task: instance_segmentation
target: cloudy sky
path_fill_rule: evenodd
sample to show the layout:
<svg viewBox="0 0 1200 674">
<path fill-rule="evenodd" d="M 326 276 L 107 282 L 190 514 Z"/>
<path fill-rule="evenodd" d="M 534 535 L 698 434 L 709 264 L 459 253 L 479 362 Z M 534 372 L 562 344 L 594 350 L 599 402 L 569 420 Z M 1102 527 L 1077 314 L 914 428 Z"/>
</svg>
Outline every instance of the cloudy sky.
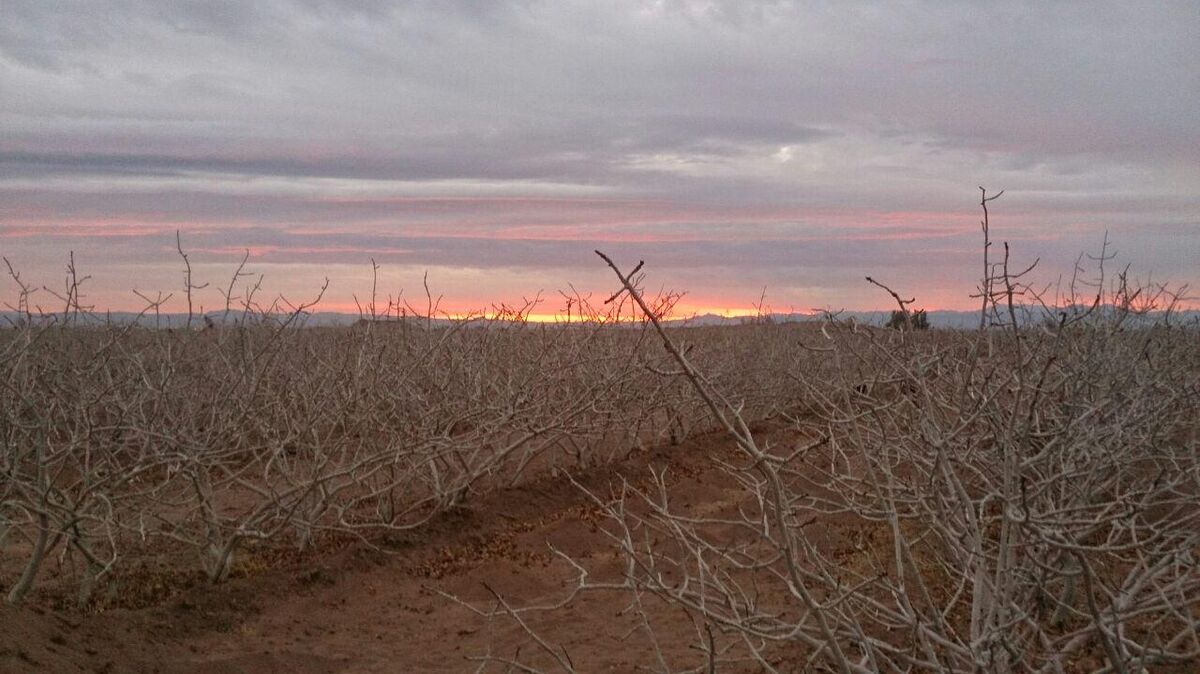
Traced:
<svg viewBox="0 0 1200 674">
<path fill-rule="evenodd" d="M 745 309 L 765 290 L 774 310 L 886 307 L 888 298 L 862 280 L 869 273 L 934 308 L 965 308 L 979 270 L 978 185 L 1008 192 L 994 204 L 994 235 L 1011 242 L 1020 262 L 1040 257 L 1046 280 L 1070 269 L 1078 252 L 1097 250 L 1106 232 L 1136 275 L 1200 283 L 1200 3 L 839 2 L 483 0 L 80 1 L 0 0 L 0 251 L 33 283 L 58 288 L 70 250 L 89 279 L 84 295 L 100 308 L 131 308 L 140 303 L 132 292 L 178 291 L 182 281 L 174 234 L 180 230 L 210 306 L 245 250 L 268 291 L 300 300 L 331 280 L 327 309 L 353 307 L 352 294 L 369 293 L 372 257 L 387 291 L 419 296 L 423 271 L 456 311 L 574 286 L 600 294 L 614 285 L 591 249 L 602 248 L 626 264 L 646 259 L 651 286 L 687 290 L 687 310 Z M 4 279 L 0 299 L 13 302 L 15 285 Z"/>
</svg>

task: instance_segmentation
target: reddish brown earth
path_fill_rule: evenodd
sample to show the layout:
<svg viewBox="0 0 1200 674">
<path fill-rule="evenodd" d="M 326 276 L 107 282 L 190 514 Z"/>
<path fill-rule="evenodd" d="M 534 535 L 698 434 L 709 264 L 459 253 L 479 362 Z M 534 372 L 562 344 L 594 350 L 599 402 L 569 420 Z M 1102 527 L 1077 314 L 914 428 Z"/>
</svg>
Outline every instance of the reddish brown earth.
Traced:
<svg viewBox="0 0 1200 674">
<path fill-rule="evenodd" d="M 184 672 L 193 673 L 444 672 L 473 671 L 479 664 L 468 658 L 489 653 L 511 658 L 519 649 L 522 660 L 549 668 L 553 664 L 512 620 L 483 618 L 439 593 L 449 593 L 482 609 L 495 606 L 489 587 L 514 606 L 556 603 L 567 595 L 575 577 L 569 565 L 550 554 L 549 544 L 584 563 L 600 581 L 619 574 L 613 545 L 600 528 L 604 519 L 582 491 L 561 476 L 546 476 L 534 482 L 481 497 L 423 529 L 379 543 L 386 553 L 358 542 L 301 556 L 291 553 L 216 587 L 199 581 L 141 609 L 115 609 L 89 614 L 0 606 L 0 672 Z M 654 652 L 635 615 L 627 610 L 628 598 L 617 593 L 587 593 L 559 610 L 529 617 L 529 625 L 551 643 L 561 646 L 580 671 L 650 671 Z M 583 471 L 575 477 L 595 493 L 606 493 L 624 478 L 644 483 L 651 467 L 668 469 L 673 503 L 709 513 L 734 510 L 742 496 L 734 483 L 711 462 L 712 456 L 733 459 L 732 443 L 715 434 L 638 455 L 616 465 Z M 673 667 L 701 664 L 696 630 L 687 615 L 652 598 L 647 603 L 662 653 Z"/>
</svg>

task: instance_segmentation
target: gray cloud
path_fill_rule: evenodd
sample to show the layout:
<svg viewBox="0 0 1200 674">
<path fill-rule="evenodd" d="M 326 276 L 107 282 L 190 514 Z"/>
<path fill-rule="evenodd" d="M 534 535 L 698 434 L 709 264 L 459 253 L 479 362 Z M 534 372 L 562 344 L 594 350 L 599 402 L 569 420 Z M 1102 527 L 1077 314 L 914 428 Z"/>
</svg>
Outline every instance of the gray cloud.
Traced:
<svg viewBox="0 0 1200 674">
<path fill-rule="evenodd" d="M 481 269 L 492 263 L 483 240 L 490 235 L 543 237 L 555 227 L 594 242 L 677 241 L 662 263 L 680 271 L 732 259 L 778 271 L 828 261 L 860 270 L 894 266 L 896 253 L 969 246 L 976 184 L 1009 188 L 1001 221 L 1011 235 L 1053 249 L 1097 238 L 1106 228 L 1133 238 L 1127 249 L 1163 266 L 1162 272 L 1191 280 L 1200 212 L 1200 67 L 1195 59 L 1200 6 L 1192 2 L 1023 4 L 915 2 L 574 1 L 274 0 L 259 3 L 150 0 L 54 3 L 6 0 L 0 27 L 0 235 L 5 250 L 28 250 L 31 229 L 70 236 L 91 221 L 132 232 L 178 227 L 227 232 L 225 238 L 283 237 L 282 248 L 328 249 L 287 258 L 311 263 L 348 259 L 370 245 L 416 251 L 422 262 Z M 568 258 L 566 243 L 498 243 L 519 267 Z M 907 234 L 904 244 L 875 229 L 887 211 Z M 333 234 L 301 246 L 295 228 L 319 225 Z M 846 227 L 880 236 L 875 243 L 847 244 Z M 421 234 L 415 243 L 370 238 Z"/>
</svg>

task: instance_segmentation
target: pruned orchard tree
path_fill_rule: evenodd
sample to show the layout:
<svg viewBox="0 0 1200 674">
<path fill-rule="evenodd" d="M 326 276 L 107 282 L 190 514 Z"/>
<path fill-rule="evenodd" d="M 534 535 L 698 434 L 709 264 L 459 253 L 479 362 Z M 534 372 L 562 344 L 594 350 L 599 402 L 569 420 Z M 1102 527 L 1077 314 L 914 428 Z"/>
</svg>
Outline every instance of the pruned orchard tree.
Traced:
<svg viewBox="0 0 1200 674">
<path fill-rule="evenodd" d="M 610 520 L 608 533 L 625 562 L 621 579 L 598 582 L 582 562 L 563 556 L 579 573 L 573 591 L 552 606 L 514 606 L 500 598 L 480 614 L 518 623 L 536 646 L 523 661 L 489 654 L 483 661 L 527 668 L 575 671 L 560 649 L 527 627 L 530 614 L 562 607 L 586 592 L 625 592 L 651 644 L 658 644 L 645 597 L 654 597 L 687 612 L 697 626 L 694 660 L 669 663 L 656 645 L 646 659 L 653 671 L 712 671 L 749 664 L 766 671 L 909 672 L 1139 672 L 1200 663 L 1200 347 L 1196 327 L 1173 324 L 1181 290 L 1131 283 L 1126 269 L 1112 279 L 1104 270 L 1112 258 L 1106 241 L 1089 276 L 1081 259 L 1070 282 L 1056 289 L 1035 288 L 1026 281 L 1033 265 L 1015 270 L 1006 244 L 1001 261 L 985 258 L 979 330 L 910 332 L 867 327 L 829 317 L 818 342 L 787 368 L 802 403 L 791 412 L 791 441 L 773 445 L 754 434 L 738 393 L 723 389 L 678 343 L 679 335 L 656 319 L 635 277 L 601 253 L 627 296 L 640 306 L 675 365 L 664 376 L 686 381 L 741 457 L 723 466 L 745 495 L 735 512 L 706 514 L 673 502 L 665 476 L 653 474 L 649 489 L 626 482 L 613 494 L 591 494 Z M 910 325 L 909 300 L 873 279 L 898 302 L 902 325 Z M 984 253 L 991 247 L 987 207 L 996 197 L 982 193 Z M 842 541 L 830 540 L 834 530 L 853 532 Z"/>
</svg>

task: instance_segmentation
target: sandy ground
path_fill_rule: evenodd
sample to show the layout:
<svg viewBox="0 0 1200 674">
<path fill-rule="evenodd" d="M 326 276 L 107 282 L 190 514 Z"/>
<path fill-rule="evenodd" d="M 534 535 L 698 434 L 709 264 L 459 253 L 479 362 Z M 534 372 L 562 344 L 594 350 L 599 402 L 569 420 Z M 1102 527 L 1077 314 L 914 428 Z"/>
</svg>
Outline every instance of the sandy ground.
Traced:
<svg viewBox="0 0 1200 674">
<path fill-rule="evenodd" d="M 571 567 L 551 554 L 549 544 L 577 559 L 601 578 L 620 573 L 611 543 L 600 528 L 603 518 L 583 493 L 562 476 L 546 476 L 534 482 L 481 497 L 423 529 L 386 541 L 387 553 L 358 542 L 271 562 L 258 571 L 214 587 L 200 582 L 156 604 L 137 609 L 115 609 L 88 615 L 37 608 L 0 607 L 0 672 L 185 672 L 192 673 L 447 672 L 474 671 L 479 662 L 469 659 L 490 653 L 539 663 L 551 671 L 553 663 L 511 620 L 487 620 L 442 595 L 447 592 L 484 609 L 494 606 L 490 588 L 516 606 L 559 602 L 574 581 Z M 615 593 L 588 593 L 562 609 L 530 618 L 530 625 L 581 671 L 650 672 L 654 651 L 626 597 Z M 716 434 L 637 455 L 620 464 L 583 471 L 576 477 L 592 491 L 605 492 L 625 478 L 644 482 L 651 467 L 669 469 L 673 502 L 710 513 L 735 509 L 743 494 L 712 464 L 711 457 L 733 458 L 731 442 Z M 647 605 L 663 655 L 673 667 L 702 664 L 695 627 L 686 614 L 651 598 Z M 494 663 L 486 671 L 504 671 Z"/>
</svg>

